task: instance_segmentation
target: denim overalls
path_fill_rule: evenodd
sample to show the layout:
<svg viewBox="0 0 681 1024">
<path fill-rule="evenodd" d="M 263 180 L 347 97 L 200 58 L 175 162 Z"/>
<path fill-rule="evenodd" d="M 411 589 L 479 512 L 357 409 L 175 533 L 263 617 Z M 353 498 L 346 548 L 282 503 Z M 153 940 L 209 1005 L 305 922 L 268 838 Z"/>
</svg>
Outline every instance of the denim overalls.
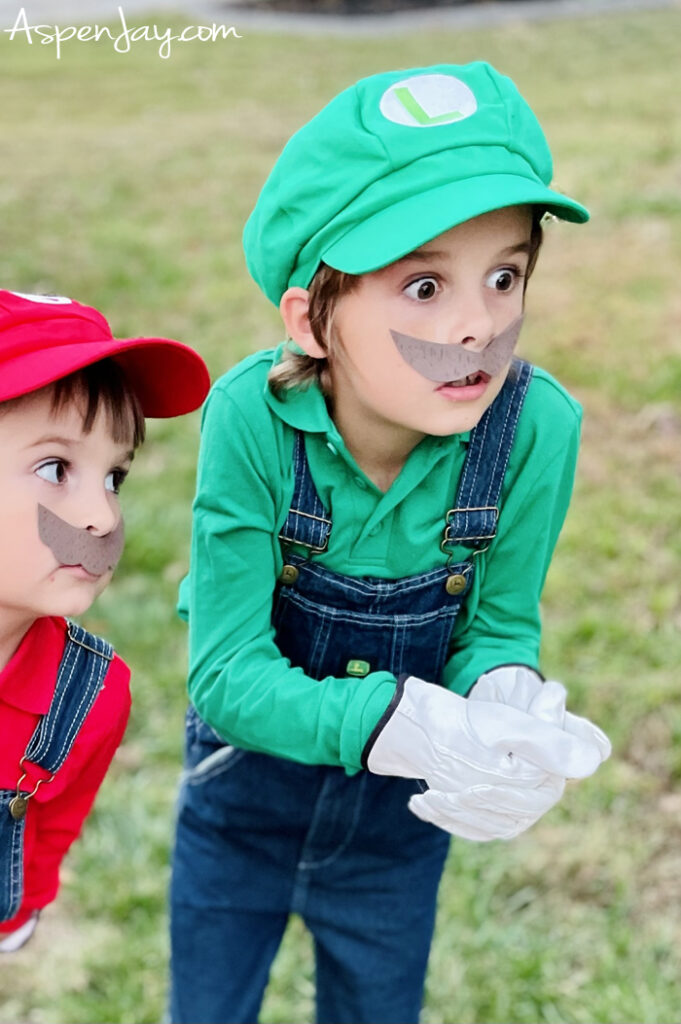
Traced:
<svg viewBox="0 0 681 1024">
<path fill-rule="evenodd" d="M 190 706 L 187 721 L 186 770 L 180 791 L 171 894 L 172 981 L 171 1017 L 174 1024 L 251 1024 L 256 1020 L 270 968 L 290 912 L 301 914 L 315 941 L 318 1022 L 324 1024 L 406 1024 L 418 1020 L 434 920 L 437 891 L 450 835 L 416 818 L 406 807 L 410 796 L 425 786 L 417 780 L 378 776 L 364 770 L 349 777 L 341 767 L 307 765 L 227 746 Z M 473 549 L 468 560 L 450 565 L 434 551 L 433 570 L 403 579 L 352 578 L 324 569 L 313 556 L 325 547 L 332 527 L 331 516 L 321 503 L 310 475 L 302 433 L 295 435 L 295 487 L 291 507 L 281 533 L 285 563 L 272 607 L 277 646 L 288 659 L 312 677 L 364 675 L 377 669 L 409 674 L 440 683 L 456 618 L 472 582 L 476 553 L 486 548 L 495 535 L 501 489 L 521 408 L 533 368 L 515 359 L 503 389 L 472 432 L 453 510 L 443 510 L 443 551 L 455 544 Z M 291 543 L 308 550 L 308 557 L 286 551 Z"/>
<path fill-rule="evenodd" d="M 23 766 L 25 760 L 50 773 L 49 784 L 66 760 L 83 723 L 104 683 L 104 679 L 113 656 L 113 649 L 107 642 L 93 635 L 74 623 L 69 622 L 67 639 L 59 668 L 52 702 L 46 714 L 42 716 L 18 766 L 18 783 L 14 790 L 0 790 L 0 921 L 12 918 L 20 908 L 23 897 L 23 847 L 25 819 L 30 799 L 42 784 L 40 779 L 31 792 L 21 787 L 26 777 Z"/>
</svg>

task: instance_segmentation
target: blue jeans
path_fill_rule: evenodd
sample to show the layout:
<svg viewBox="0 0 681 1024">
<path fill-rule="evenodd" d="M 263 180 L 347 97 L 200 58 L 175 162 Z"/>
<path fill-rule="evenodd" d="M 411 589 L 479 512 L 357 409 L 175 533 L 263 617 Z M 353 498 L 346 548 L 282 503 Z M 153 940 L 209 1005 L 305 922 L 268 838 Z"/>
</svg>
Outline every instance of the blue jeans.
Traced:
<svg viewBox="0 0 681 1024">
<path fill-rule="evenodd" d="M 421 784 L 416 780 L 375 776 L 365 771 L 348 777 L 342 768 L 301 764 L 228 746 L 190 707 L 187 718 L 186 771 L 180 791 L 171 888 L 171 1013 L 174 1024 L 252 1024 L 256 1021 L 269 972 L 290 912 L 301 914 L 315 941 L 318 1024 L 415 1024 L 418 1020 L 435 914 L 437 892 L 450 836 L 413 816 L 406 805 Z M 440 682 L 455 622 L 476 571 L 474 557 L 452 566 L 446 562 L 447 547 L 461 544 L 477 551 L 488 545 L 495 534 L 502 486 L 515 428 L 532 370 L 517 361 L 502 390 L 472 433 L 453 509 L 443 511 L 443 550 L 434 553 L 434 569 L 405 579 L 351 578 L 325 569 L 313 556 L 326 546 L 333 524 L 311 477 L 302 434 L 297 434 L 294 447 L 295 485 L 291 507 L 281 533 L 288 570 L 276 591 L 272 619 L 280 652 L 313 679 L 347 676 L 350 663 Z"/>
<path fill-rule="evenodd" d="M 363 772 L 349 778 L 341 768 L 304 765 L 223 745 L 192 708 L 188 714 L 187 770 L 180 793 L 178 830 L 171 891 L 172 972 L 171 1017 L 176 1022 L 227 1024 L 256 1022 L 272 962 L 291 912 L 299 913 L 314 938 L 318 1021 L 328 1024 L 408 1024 L 418 1019 L 434 922 L 437 889 L 448 848 L 448 835 L 415 818 L 407 809 L 408 798 L 420 788 L 417 781 L 376 776 Z"/>
</svg>

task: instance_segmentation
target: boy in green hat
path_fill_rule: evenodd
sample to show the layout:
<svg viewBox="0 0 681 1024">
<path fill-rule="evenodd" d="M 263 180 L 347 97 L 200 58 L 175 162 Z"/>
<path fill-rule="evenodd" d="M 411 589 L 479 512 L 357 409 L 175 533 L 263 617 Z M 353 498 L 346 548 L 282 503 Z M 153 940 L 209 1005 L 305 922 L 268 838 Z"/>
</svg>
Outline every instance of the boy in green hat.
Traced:
<svg viewBox="0 0 681 1024">
<path fill-rule="evenodd" d="M 565 688 L 539 675 L 539 598 L 572 490 L 580 422 L 580 407 L 548 374 L 512 357 L 522 321 L 525 287 L 538 255 L 544 213 L 581 223 L 589 217 L 582 205 L 551 190 L 552 160 L 539 123 L 511 81 L 484 63 L 375 74 L 343 92 L 288 141 L 243 232 L 247 264 L 256 282 L 281 311 L 290 342 L 246 359 L 215 384 L 204 412 L 190 571 L 179 602 L 191 629 L 186 768 L 180 795 L 172 884 L 172 1019 L 176 1022 L 255 1021 L 270 968 L 291 911 L 301 915 L 315 939 L 318 1021 L 322 1024 L 400 1024 L 418 1020 L 439 882 L 450 834 L 477 841 L 514 837 L 559 800 L 567 778 L 588 777 L 609 754 L 608 739 L 592 724 L 565 711 Z"/>
</svg>

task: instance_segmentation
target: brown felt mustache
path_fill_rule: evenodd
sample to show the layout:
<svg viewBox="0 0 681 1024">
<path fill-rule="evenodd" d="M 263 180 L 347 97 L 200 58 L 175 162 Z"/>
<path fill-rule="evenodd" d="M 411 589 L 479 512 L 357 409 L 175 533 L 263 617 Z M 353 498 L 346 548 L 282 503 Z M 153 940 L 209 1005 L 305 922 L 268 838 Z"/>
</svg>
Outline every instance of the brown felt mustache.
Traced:
<svg viewBox="0 0 681 1024">
<path fill-rule="evenodd" d="M 124 545 L 124 529 L 122 517 L 112 532 L 100 537 L 93 535 L 86 529 L 75 527 L 65 521 L 45 507 L 38 504 L 38 525 L 40 540 L 49 547 L 61 565 L 80 565 L 92 574 L 98 576 L 114 569 L 121 555 Z"/>
<path fill-rule="evenodd" d="M 392 330 L 389 331 L 400 354 L 411 367 L 427 379 L 437 382 L 444 382 L 458 380 L 482 370 L 492 376 L 499 373 L 510 360 L 519 336 L 524 317 L 521 315 L 490 341 L 482 351 L 475 352 L 468 349 L 463 344 L 443 344 L 421 339 Z"/>
</svg>

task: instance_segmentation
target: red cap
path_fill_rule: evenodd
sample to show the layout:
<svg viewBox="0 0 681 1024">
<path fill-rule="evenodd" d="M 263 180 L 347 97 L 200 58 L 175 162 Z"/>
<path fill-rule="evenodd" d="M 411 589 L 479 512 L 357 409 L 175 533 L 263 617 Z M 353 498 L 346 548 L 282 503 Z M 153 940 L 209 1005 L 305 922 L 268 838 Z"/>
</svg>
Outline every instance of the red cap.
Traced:
<svg viewBox="0 0 681 1024">
<path fill-rule="evenodd" d="M 202 403 L 210 386 L 209 373 L 201 357 L 193 349 L 176 341 L 162 338 L 115 339 L 105 318 L 96 310 L 63 296 L 23 294 L 0 289 L 0 402 L 34 391 L 90 364 L 111 357 L 121 365 L 140 402 L 144 415 L 150 417 L 173 417 L 192 411 Z"/>
</svg>

